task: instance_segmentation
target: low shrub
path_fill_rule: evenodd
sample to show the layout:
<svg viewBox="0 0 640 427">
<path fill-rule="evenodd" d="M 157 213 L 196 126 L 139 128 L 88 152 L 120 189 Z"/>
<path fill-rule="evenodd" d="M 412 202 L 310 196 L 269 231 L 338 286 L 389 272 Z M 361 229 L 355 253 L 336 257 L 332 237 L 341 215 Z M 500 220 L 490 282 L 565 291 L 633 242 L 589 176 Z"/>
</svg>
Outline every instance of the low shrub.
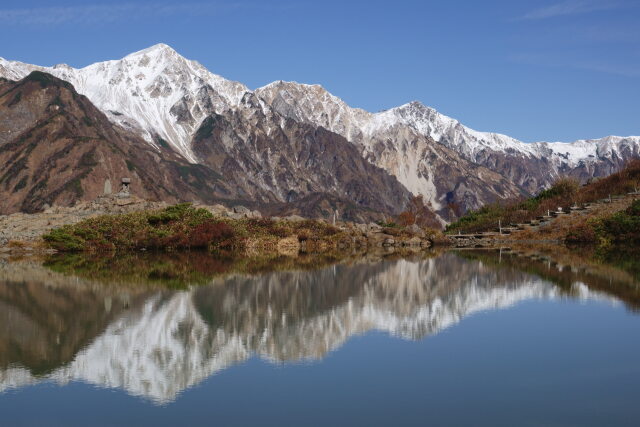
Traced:
<svg viewBox="0 0 640 427">
<path fill-rule="evenodd" d="M 626 210 L 613 213 L 605 217 L 589 221 L 586 223 L 576 225 L 570 229 L 566 236 L 565 241 L 568 243 L 597 243 L 601 246 L 609 246 L 612 244 L 622 243 L 631 244 L 640 243 L 640 200 L 635 200 Z"/>
<path fill-rule="evenodd" d="M 565 238 L 566 243 L 595 243 L 597 240 L 597 235 L 595 230 L 592 224 L 587 223 L 583 223 L 572 228 L 567 234 Z"/>
<path fill-rule="evenodd" d="M 178 204 L 161 210 L 133 213 L 121 215 L 107 215 L 89 219 L 51 231 L 43 237 L 49 246 L 60 251 L 93 251 L 150 249 L 165 250 L 194 248 L 216 250 L 229 250 L 245 248 L 250 241 L 271 242 L 292 236 L 300 241 L 325 238 L 338 234 L 340 230 L 322 221 L 307 220 L 303 221 L 283 221 L 277 222 L 267 218 L 243 219 L 217 218 L 207 210 L 195 208 L 190 204 Z"/>
<path fill-rule="evenodd" d="M 640 200 L 635 200 L 625 211 L 617 212 L 601 220 L 597 230 L 599 234 L 607 237 L 614 242 L 640 243 Z"/>
<path fill-rule="evenodd" d="M 231 226 L 223 222 L 219 221 L 209 220 L 194 227 L 187 236 L 186 241 L 182 242 L 182 247 L 205 248 L 214 245 L 230 246 L 229 240 L 235 236 L 235 233 Z"/>
</svg>

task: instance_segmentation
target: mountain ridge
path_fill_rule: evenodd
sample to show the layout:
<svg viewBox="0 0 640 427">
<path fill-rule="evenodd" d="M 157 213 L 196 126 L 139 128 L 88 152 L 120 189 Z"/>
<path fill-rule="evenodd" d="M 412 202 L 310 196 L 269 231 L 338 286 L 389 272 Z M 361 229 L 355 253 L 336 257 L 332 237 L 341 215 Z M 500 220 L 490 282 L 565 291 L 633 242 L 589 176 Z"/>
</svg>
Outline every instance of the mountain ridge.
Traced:
<svg viewBox="0 0 640 427">
<path fill-rule="evenodd" d="M 247 205 L 276 215 L 289 208 L 281 202 L 304 201 L 306 196 L 325 194 L 323 198 L 309 200 L 322 206 L 301 206 L 308 212 L 328 218 L 334 215 L 335 209 L 346 205 L 341 218 L 363 222 L 381 219 L 402 209 L 411 195 L 394 177 L 364 160 L 350 143 L 340 136 L 325 129 L 284 119 L 250 94 L 242 98 L 246 108 L 227 111 L 196 132 L 196 149 L 211 155 L 198 164 L 191 163 L 165 143 L 155 147 L 129 131 L 113 123 L 86 97 L 77 93 L 72 84 L 42 71 L 34 71 L 18 82 L 0 80 L 0 191 L 3 195 L 0 214 L 41 211 L 51 205 L 68 206 L 80 200 L 92 200 L 119 184 L 121 177 L 133 178 L 134 194 L 145 198 L 175 203 L 180 201 Z M 285 122 L 281 128 L 274 123 Z"/>
<path fill-rule="evenodd" d="M 615 172 L 631 157 L 640 156 L 640 137 L 607 137 L 594 140 L 581 140 L 570 143 L 547 142 L 525 143 L 501 134 L 475 131 L 417 101 L 376 113 L 351 107 L 321 86 L 279 80 L 254 90 L 213 73 L 195 61 L 184 58 L 169 46 L 161 43 L 128 55 L 121 59 L 100 62 L 76 69 L 61 63 L 50 68 L 0 59 L 0 78 L 15 80 L 34 70 L 49 73 L 73 84 L 78 92 L 88 97 L 112 122 L 141 137 L 158 152 L 168 147 L 191 163 L 202 164 L 208 162 L 196 146 L 199 133 L 208 117 L 242 115 L 250 125 L 241 138 L 247 145 L 258 139 L 282 133 L 290 121 L 325 128 L 356 146 L 362 158 L 392 175 L 412 194 L 422 194 L 434 210 L 445 220 L 488 203 L 536 193 L 561 176 L 568 175 L 583 181 Z M 275 201 L 283 202 L 287 199 L 274 180 L 272 187 L 262 189 L 278 194 Z M 255 168 L 247 177 L 249 181 L 259 184 L 263 178 Z M 281 150 L 274 140 L 267 150 Z M 303 190 L 302 197 L 322 189 Z M 272 165 L 271 176 L 281 175 Z M 256 118 L 268 110 L 267 119 Z"/>
</svg>

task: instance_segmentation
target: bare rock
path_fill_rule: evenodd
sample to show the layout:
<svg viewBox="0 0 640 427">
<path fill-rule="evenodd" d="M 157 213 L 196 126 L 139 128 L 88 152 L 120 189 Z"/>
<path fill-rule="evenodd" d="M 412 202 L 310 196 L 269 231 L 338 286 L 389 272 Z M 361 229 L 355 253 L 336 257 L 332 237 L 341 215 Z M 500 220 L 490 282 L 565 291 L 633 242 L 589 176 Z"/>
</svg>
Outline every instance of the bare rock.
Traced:
<svg viewBox="0 0 640 427">
<path fill-rule="evenodd" d="M 225 216 L 229 212 L 227 208 L 223 205 L 219 204 L 214 204 L 216 205 L 209 206 L 205 206 L 201 207 L 211 212 L 213 215 L 220 216 Z"/>
<path fill-rule="evenodd" d="M 417 236 L 423 239 L 426 235 L 422 228 L 415 224 L 412 224 L 406 228 L 408 232 L 410 232 L 412 235 Z"/>
<path fill-rule="evenodd" d="M 239 206 L 234 206 L 232 209 L 233 213 L 246 215 L 251 214 L 251 210 L 246 207 L 238 205 Z"/>
<path fill-rule="evenodd" d="M 395 239 L 391 237 L 387 237 L 389 238 L 385 238 L 383 242 L 383 246 L 394 246 L 395 244 Z"/>
</svg>

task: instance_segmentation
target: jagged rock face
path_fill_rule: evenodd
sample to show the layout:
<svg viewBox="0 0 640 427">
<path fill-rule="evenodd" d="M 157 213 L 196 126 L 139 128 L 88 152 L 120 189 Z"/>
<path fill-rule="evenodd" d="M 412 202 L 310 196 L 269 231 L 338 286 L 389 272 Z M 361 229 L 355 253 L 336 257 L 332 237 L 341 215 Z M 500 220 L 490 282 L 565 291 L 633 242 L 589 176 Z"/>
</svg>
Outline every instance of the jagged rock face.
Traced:
<svg viewBox="0 0 640 427">
<path fill-rule="evenodd" d="M 202 163 L 211 167 L 223 175 L 230 182 L 254 198 L 256 189 L 270 194 L 279 202 L 298 202 L 311 194 L 330 193 L 333 197 L 346 200 L 361 208 L 391 214 L 398 213 L 406 204 L 411 194 L 392 176 L 363 159 L 358 149 L 341 136 L 326 129 L 282 117 L 253 94 L 246 94 L 238 108 L 222 114 L 208 116 L 196 133 L 193 143 L 193 151 Z"/>
<path fill-rule="evenodd" d="M 292 119 L 324 127 L 342 135 L 357 146 L 364 158 L 392 174 L 414 194 L 423 194 L 440 216 L 449 220 L 455 213 L 449 207 L 455 206 L 462 211 L 478 208 L 484 204 L 521 195 L 522 191 L 505 177 L 491 170 L 470 162 L 448 148 L 434 142 L 430 137 L 421 134 L 411 127 L 398 122 L 381 120 L 382 116 L 351 108 L 339 99 L 333 96 L 317 85 L 303 85 L 295 83 L 276 82 L 255 92 L 281 114 Z"/>
<path fill-rule="evenodd" d="M 390 172 L 414 194 L 423 194 L 437 213 L 446 220 L 454 218 L 458 213 L 478 208 L 486 204 L 505 199 L 515 198 L 523 194 L 520 188 L 501 175 L 489 169 L 466 160 L 453 151 L 441 145 L 403 125 L 396 125 L 386 130 L 379 132 L 363 140 L 363 152 L 365 157 L 373 163 Z"/>
<path fill-rule="evenodd" d="M 571 143 L 553 142 L 524 143 L 506 135 L 486 132 L 478 132 L 463 125 L 459 122 L 417 102 L 414 102 L 380 113 L 380 122 L 400 122 L 427 136 L 459 153 L 463 158 L 481 165 L 501 174 L 530 193 L 535 193 L 548 186 L 561 176 L 572 176 L 585 183 L 589 178 L 605 176 L 620 169 L 629 159 L 640 156 L 640 137 L 621 137 L 611 136 L 599 139 L 587 140 L 579 140 Z"/>
<path fill-rule="evenodd" d="M 61 301 L 69 312 L 78 304 L 86 304 L 83 313 L 94 306 L 96 327 L 80 335 L 88 340 L 90 332 L 95 334 L 88 345 L 78 351 L 71 361 L 65 353 L 45 377 L 37 378 L 24 364 L 0 366 L 0 391 L 47 379 L 63 383 L 80 380 L 106 387 L 119 387 L 134 395 L 141 395 L 160 403 L 173 400 L 181 391 L 198 383 L 216 372 L 255 355 L 274 361 L 320 359 L 355 335 L 377 330 L 409 339 L 419 339 L 436 333 L 459 322 L 471 313 L 510 306 L 524 300 L 565 297 L 560 288 L 529 274 L 513 269 L 495 269 L 477 261 L 466 261 L 453 254 L 447 254 L 436 259 L 386 261 L 373 264 L 361 263 L 338 265 L 315 271 L 274 272 L 258 276 L 236 275 L 212 280 L 209 286 L 202 286 L 179 292 L 161 291 L 132 299 L 128 309 L 111 318 L 105 315 L 105 294 L 95 298 L 85 285 L 78 288 L 79 298 L 66 298 L 74 290 L 61 288 L 51 301 Z M 51 346 L 50 334 L 33 334 L 20 338 L 19 334 L 39 319 L 39 313 L 23 305 L 25 298 L 4 281 L 0 271 L 0 296 L 4 303 L 15 308 L 16 315 L 10 318 L 0 339 L 9 341 L 21 339 L 24 349 Z M 583 287 L 577 290 L 579 298 L 603 298 Z M 63 316 L 63 310 L 53 309 L 53 313 Z M 115 311 L 115 295 L 110 309 Z M 35 282 L 26 275 L 24 281 Z M 39 283 L 44 288 L 46 280 Z"/>
<path fill-rule="evenodd" d="M 529 193 L 536 193 L 559 177 L 565 175 L 573 176 L 584 182 L 591 177 L 605 176 L 617 170 L 629 159 L 640 155 L 640 137 L 608 137 L 596 140 L 582 140 L 571 143 L 548 142 L 524 143 L 505 135 L 475 131 L 423 104 L 415 102 L 375 114 L 351 107 L 319 86 L 278 81 L 255 91 L 283 115 L 330 129 L 361 145 L 371 161 L 388 170 L 414 193 L 420 192 L 429 198 L 435 186 L 441 185 L 450 177 L 435 172 L 430 162 L 414 155 L 405 156 L 407 141 L 414 143 L 412 139 L 398 135 L 398 129 L 409 128 L 415 133 L 429 139 L 419 145 L 427 148 L 433 141 L 454 151 L 460 156 L 456 163 L 449 158 L 444 161 L 455 167 L 459 164 L 463 168 L 464 160 L 483 166 L 504 177 L 513 185 Z M 388 137 L 396 146 L 389 151 L 397 157 L 397 161 L 383 160 L 372 148 L 375 142 Z M 431 199 L 436 204 L 442 201 L 448 192 L 443 189 L 435 192 Z M 479 195 L 479 199 L 484 203 L 492 201 L 490 195 Z M 505 199 L 513 195 L 505 187 L 501 191 Z M 473 191 L 482 191 L 481 187 L 466 184 Z M 422 170 L 428 170 L 434 176 L 430 178 Z"/>
<path fill-rule="evenodd" d="M 20 211 L 31 212 L 41 210 L 46 204 L 68 206 L 79 200 L 92 200 L 103 193 L 106 179 L 118 184 L 123 176 L 134 178 L 136 185 L 134 191 L 137 196 L 152 199 L 161 199 L 171 202 L 182 200 L 203 199 L 215 200 L 236 198 L 237 194 L 223 182 L 217 174 L 204 166 L 190 164 L 170 149 L 155 150 L 144 141 L 114 125 L 85 97 L 77 93 L 71 85 L 50 75 L 36 71 L 19 82 L 4 82 L 0 88 L 0 187 L 3 199 L 0 205 L 0 214 Z"/>
</svg>

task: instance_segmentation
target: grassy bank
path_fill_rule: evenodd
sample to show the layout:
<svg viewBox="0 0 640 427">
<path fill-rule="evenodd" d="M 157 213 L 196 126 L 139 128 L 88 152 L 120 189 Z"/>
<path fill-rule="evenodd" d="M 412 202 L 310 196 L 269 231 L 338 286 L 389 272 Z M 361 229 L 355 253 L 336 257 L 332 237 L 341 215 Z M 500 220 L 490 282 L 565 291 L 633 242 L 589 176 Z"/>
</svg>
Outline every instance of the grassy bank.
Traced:
<svg viewBox="0 0 640 427">
<path fill-rule="evenodd" d="M 148 250 L 199 249 L 218 250 L 240 250 L 252 247 L 261 248 L 274 248 L 286 238 L 290 244 L 298 244 L 303 241 L 331 243 L 336 242 L 340 237 L 342 231 L 324 222 L 312 220 L 296 221 L 276 221 L 261 218 L 234 219 L 215 216 L 206 209 L 196 208 L 189 204 L 180 204 L 156 211 L 145 211 L 119 215 L 106 215 L 84 220 L 76 224 L 63 226 L 44 235 L 43 240 L 53 249 L 68 252 L 77 251 Z"/>
<path fill-rule="evenodd" d="M 201 249 L 216 252 L 231 251 L 249 254 L 267 251 L 296 255 L 299 251 L 310 252 L 324 252 L 349 248 L 357 249 L 387 246 L 402 246 L 425 247 L 442 240 L 441 233 L 414 224 L 407 226 L 393 224 L 380 226 L 349 223 L 342 223 L 337 227 L 321 220 L 252 218 L 234 219 L 224 216 L 216 216 L 204 208 L 196 208 L 188 204 L 180 204 L 160 210 L 145 211 L 116 215 L 104 215 L 61 227 L 42 236 L 47 247 L 64 252 L 96 252 L 152 250 L 170 251 L 175 250 Z"/>
<path fill-rule="evenodd" d="M 503 226 L 513 223 L 523 223 L 534 219 L 539 216 L 546 215 L 548 211 L 555 211 L 560 207 L 566 210 L 571 206 L 588 203 L 607 198 L 612 195 L 625 194 L 637 190 L 640 186 L 640 160 L 632 160 L 624 169 L 605 178 L 599 179 L 580 187 L 577 181 L 567 178 L 560 179 L 552 187 L 541 192 L 534 197 L 521 200 L 515 200 L 485 206 L 478 210 L 469 212 L 447 227 L 447 232 L 476 233 L 496 229 L 500 220 Z"/>
</svg>

